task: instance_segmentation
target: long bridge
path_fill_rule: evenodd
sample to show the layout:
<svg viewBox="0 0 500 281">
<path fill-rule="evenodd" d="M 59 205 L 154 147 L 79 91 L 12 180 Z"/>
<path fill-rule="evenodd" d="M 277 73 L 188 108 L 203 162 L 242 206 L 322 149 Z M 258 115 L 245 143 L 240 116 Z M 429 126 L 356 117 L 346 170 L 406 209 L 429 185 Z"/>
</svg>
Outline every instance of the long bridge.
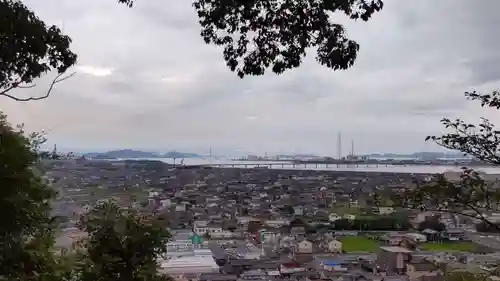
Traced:
<svg viewBox="0 0 500 281">
<path fill-rule="evenodd" d="M 298 162 L 287 162 L 265 163 L 260 163 L 221 163 L 209 164 L 195 165 L 205 167 L 228 168 L 259 168 L 280 169 L 291 168 L 293 169 L 298 168 L 302 169 L 335 168 L 368 168 L 391 167 L 397 166 L 399 167 L 422 166 L 442 166 L 442 164 L 438 165 L 425 163 L 423 164 L 393 163 L 318 163 L 310 162 L 312 163 Z M 450 166 L 461 167 L 461 165 L 448 165 Z"/>
</svg>

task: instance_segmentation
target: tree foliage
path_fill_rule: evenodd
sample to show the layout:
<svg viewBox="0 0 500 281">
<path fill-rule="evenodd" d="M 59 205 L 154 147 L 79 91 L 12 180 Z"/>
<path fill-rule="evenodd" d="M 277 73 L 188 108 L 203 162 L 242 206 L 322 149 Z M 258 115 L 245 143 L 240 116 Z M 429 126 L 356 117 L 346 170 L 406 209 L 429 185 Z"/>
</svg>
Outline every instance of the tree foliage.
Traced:
<svg viewBox="0 0 500 281">
<path fill-rule="evenodd" d="M 289 69 L 296 68 L 300 66 L 308 48 L 316 48 L 316 61 L 322 65 L 335 70 L 342 70 L 350 67 L 354 64 L 360 46 L 348 37 L 344 26 L 332 21 L 332 13 L 342 13 L 352 20 L 369 20 L 374 13 L 380 11 L 383 7 L 383 2 L 379 0 L 233 0 L 194 0 L 193 5 L 197 13 L 202 31 L 201 35 L 206 43 L 223 47 L 223 56 L 228 68 L 242 78 L 246 75 L 263 75 L 269 67 L 275 74 L 280 74 Z M 131 7 L 133 0 L 117 0 Z"/>
<path fill-rule="evenodd" d="M 425 217 L 427 218 L 423 221 L 419 223 L 418 228 L 420 231 L 428 229 L 434 230 L 440 232 L 446 230 L 446 226 L 443 223 L 439 221 L 439 216 L 431 216 L 429 217 Z"/>
<path fill-rule="evenodd" d="M 443 175 L 438 175 L 431 182 L 423 183 L 417 182 L 416 187 L 408 192 L 408 201 L 412 202 L 413 206 L 428 210 L 445 211 L 480 220 L 492 227 L 498 228 L 498 224 L 490 219 L 484 212 L 498 212 L 500 204 L 500 192 L 498 181 L 485 180 L 479 172 L 469 168 L 463 168 L 459 179 L 455 181 L 449 180 Z M 487 164 L 496 166 L 500 165 L 500 132 L 487 118 L 482 118 L 479 125 L 470 124 L 460 119 L 452 120 L 444 117 L 441 122 L 449 132 L 441 136 L 429 136 L 426 140 L 431 140 L 443 147 L 452 150 L 457 150 Z M 476 92 L 468 92 L 464 94 L 467 99 L 480 102 L 481 106 L 500 110 L 500 94 L 497 90 L 490 94 L 480 94 Z"/>
<path fill-rule="evenodd" d="M 500 142 L 500 130 L 495 130 L 495 126 L 486 118 L 481 118 L 482 122 L 478 125 L 470 124 L 458 118 L 453 121 L 447 118 L 440 120 L 445 127 L 453 131 L 441 136 L 430 136 L 426 139 L 431 139 L 441 146 L 453 150 L 457 150 L 487 163 L 495 165 L 500 165 L 500 158 L 499 154 Z M 500 109 L 500 92 L 495 91 L 490 94 L 480 94 L 476 92 L 466 92 L 465 97 L 470 100 L 479 101 L 482 107 Z"/>
<path fill-rule="evenodd" d="M 115 280 L 142 281 L 150 281 L 171 280 L 166 276 L 158 273 L 158 259 L 166 254 L 166 244 L 170 237 L 161 220 L 150 216 L 141 216 L 133 210 L 125 210 L 110 202 L 103 202 L 82 218 L 79 227 L 88 234 L 88 238 L 83 241 L 82 245 L 85 250 L 79 258 L 79 262 L 75 271 L 78 281 L 111 281 Z"/>
<path fill-rule="evenodd" d="M 476 231 L 486 233 L 486 232 L 495 233 L 500 233 L 500 223 L 496 222 L 493 225 L 483 221 L 475 225 Z"/>
<path fill-rule="evenodd" d="M 12 0 L 0 0 L 0 95 L 19 101 L 25 101 L 42 99 L 48 97 L 55 84 L 61 82 L 70 76 L 62 76 L 68 69 L 76 63 L 77 55 L 70 50 L 71 39 L 67 36 L 62 34 L 61 30 L 56 26 L 48 26 L 41 20 L 20 1 Z M 34 87 L 33 81 L 52 70 L 56 71 L 58 74 L 45 95 L 38 97 L 21 98 L 11 94 L 10 91 L 17 88 L 29 88 Z"/>
<path fill-rule="evenodd" d="M 53 281 L 97 281 L 130 280 L 152 281 L 171 280 L 166 276 L 158 273 L 158 258 L 166 253 L 166 243 L 170 236 L 164 225 L 163 221 L 155 217 L 141 216 L 132 210 L 121 209 L 112 203 L 106 202 L 99 205 L 81 219 L 80 229 L 88 234 L 88 238 L 78 245 L 75 253 L 58 254 L 54 247 L 57 218 L 51 216 L 51 201 L 56 193 L 52 189 L 43 183 L 35 171 L 40 159 L 40 148 L 45 139 L 41 133 L 26 134 L 21 125 L 14 129 L 7 121 L 5 115 L 0 115 L 0 213 L 0 280 Z"/>
<path fill-rule="evenodd" d="M 8 122 L 5 115 L 0 114 L 0 207 L 0 267 L 0 280 L 61 280 L 60 264 L 52 249 L 53 241 L 52 221 L 50 215 L 50 201 L 53 197 L 54 193 L 50 188 L 43 184 L 39 177 L 35 175 L 32 168 L 37 160 L 37 152 L 41 139 L 39 134 L 26 135 L 22 127 L 13 128 Z"/>
<path fill-rule="evenodd" d="M 444 276 L 444 280 L 447 281 L 482 281 L 491 280 L 487 274 L 481 274 L 463 271 L 459 271 L 455 272 L 449 272 Z"/>
<path fill-rule="evenodd" d="M 252 233 L 256 233 L 261 229 L 264 227 L 260 221 L 250 221 L 247 227 L 247 232 Z"/>
<path fill-rule="evenodd" d="M 333 222 L 333 229 L 338 230 L 357 230 L 362 231 L 377 230 L 408 230 L 411 226 L 407 218 L 399 216 L 392 216 L 387 216 L 361 217 L 359 217 L 353 220 L 345 219 L 340 219 Z"/>
<path fill-rule="evenodd" d="M 202 37 L 206 43 L 222 47 L 224 59 L 228 68 L 242 78 L 247 75 L 263 75 L 268 68 L 279 75 L 287 70 L 299 67 L 309 48 L 315 48 L 317 62 L 333 70 L 342 70 L 351 67 L 355 62 L 360 45 L 348 37 L 345 27 L 341 24 L 332 21 L 332 13 L 344 13 L 349 19 L 366 21 L 383 8 L 383 0 L 328 0 L 324 1 L 312 0 L 193 0 L 193 6 L 198 16 Z M 19 101 L 39 100 L 48 97 L 54 86 L 73 75 L 63 76 L 67 69 L 76 63 L 77 55 L 70 50 L 71 39 L 62 33 L 58 26 L 48 26 L 20 1 L 12 0 L 0 0 L 0 91 L 0 95 Z M 21 98 L 9 93 L 13 89 L 34 87 L 33 80 L 54 69 L 58 74 L 44 96 Z M 134 0 L 117 0 L 129 7 L 133 6 Z"/>
</svg>

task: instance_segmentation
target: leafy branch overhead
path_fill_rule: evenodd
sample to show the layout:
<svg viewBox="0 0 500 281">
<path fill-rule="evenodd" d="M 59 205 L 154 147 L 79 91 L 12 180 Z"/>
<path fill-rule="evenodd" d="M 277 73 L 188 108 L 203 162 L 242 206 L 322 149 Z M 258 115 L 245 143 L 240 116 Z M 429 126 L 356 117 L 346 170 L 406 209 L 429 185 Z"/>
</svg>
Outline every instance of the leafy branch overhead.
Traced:
<svg viewBox="0 0 500 281">
<path fill-rule="evenodd" d="M 436 176 L 435 180 L 425 183 L 416 183 L 416 187 L 407 192 L 406 201 L 410 203 L 410 208 L 419 208 L 426 211 L 448 212 L 483 221 L 491 226 L 495 226 L 494 222 L 489 221 L 484 214 L 485 210 L 497 209 L 500 201 L 500 190 L 496 187 L 499 182 L 489 182 L 484 180 L 478 172 L 471 169 L 464 168 L 460 177 L 457 181 L 451 181 L 447 179 L 441 174 Z"/>
<path fill-rule="evenodd" d="M 464 154 L 472 156 L 489 164 L 500 165 L 500 157 L 498 154 L 500 151 L 500 131 L 495 129 L 495 127 L 488 119 L 482 118 L 482 123 L 478 125 L 469 124 L 460 119 L 452 120 L 445 118 L 441 120 L 444 127 L 453 131 L 440 137 L 432 136 L 428 136 L 427 138 L 446 148 L 463 152 Z M 475 92 L 469 92 L 465 93 L 466 99 L 480 101 L 482 107 L 487 107 L 499 109 L 500 105 L 499 97 L 500 93 L 496 91 L 491 94 L 479 94 Z"/>
<path fill-rule="evenodd" d="M 500 190 L 498 180 L 485 180 L 481 174 L 471 169 L 463 168 L 460 178 L 455 181 L 447 180 L 444 175 L 439 175 L 432 181 L 425 183 L 417 183 L 417 186 L 408 192 L 408 201 L 412 203 L 413 207 L 419 207 L 429 210 L 444 211 L 478 219 L 495 229 L 500 229 L 500 225 L 490 219 L 485 213 L 498 211 L 500 204 Z M 430 140 L 447 149 L 460 151 L 486 164 L 495 165 L 500 165 L 500 133 L 488 119 L 482 118 L 482 122 L 478 125 L 470 124 L 460 119 L 452 120 L 445 118 L 441 120 L 445 128 L 452 131 L 441 136 L 428 136 L 425 140 Z M 496 91 L 491 94 L 480 94 L 476 92 L 465 92 L 465 97 L 470 100 L 479 101 L 482 107 L 500 109 L 500 93 Z"/>
<path fill-rule="evenodd" d="M 66 71 L 76 63 L 77 57 L 70 49 L 71 39 L 67 36 L 62 34 L 60 29 L 55 26 L 48 26 L 41 20 L 20 1 L 8 0 L 0 0 L 0 95 L 2 95 L 19 101 L 41 99 L 47 97 L 54 84 L 58 82 Z M 56 71 L 59 75 L 53 83 L 50 90 L 44 96 L 37 98 L 25 99 L 16 97 L 7 93 L 12 90 L 18 88 L 33 88 L 32 81 L 51 71 Z"/>
<path fill-rule="evenodd" d="M 9 88 L 6 89 L 0 92 L 0 96 L 4 96 L 14 100 L 17 101 L 25 102 L 30 101 L 41 100 L 46 98 L 49 97 L 55 85 L 72 77 L 77 73 L 75 72 L 71 73 L 71 74 L 63 76 L 64 74 L 65 73 L 61 73 L 56 76 L 52 81 L 48 89 L 45 93 L 45 94 L 40 96 L 34 97 L 33 96 L 24 98 L 15 96 L 8 93 L 6 93 L 13 89 L 13 87 Z M 36 86 L 35 84 L 31 84 L 33 85 L 21 86 L 17 86 L 17 88 L 32 88 Z"/>
<path fill-rule="evenodd" d="M 193 5 L 197 13 L 202 30 L 201 35 L 207 44 L 212 44 L 223 47 L 223 55 L 227 66 L 241 78 L 247 75 L 263 75 L 269 67 L 275 74 L 281 74 L 286 70 L 296 68 L 300 66 L 308 48 L 316 48 L 316 59 L 318 63 L 334 70 L 343 70 L 352 66 L 356 59 L 359 48 L 358 44 L 349 38 L 343 25 L 332 22 L 331 17 L 332 13 L 344 13 L 349 19 L 367 21 L 376 12 L 380 11 L 383 7 L 383 2 L 378 0 L 246 0 L 194 0 Z M 131 7 L 133 0 L 117 0 Z"/>
<path fill-rule="evenodd" d="M 316 48 L 316 60 L 322 65 L 334 70 L 342 70 L 351 67 L 355 62 L 360 46 L 348 37 L 344 26 L 332 21 L 332 13 L 342 13 L 352 20 L 369 20 L 372 15 L 383 8 L 383 0 L 197 0 L 193 0 L 193 5 L 198 16 L 201 29 L 201 35 L 207 44 L 211 44 L 223 47 L 223 56 L 227 66 L 241 78 L 247 75 L 263 75 L 268 68 L 277 74 L 300 66 L 308 48 Z M 56 71 L 60 75 L 77 62 L 77 55 L 70 50 L 71 39 L 55 26 L 48 26 L 20 1 L 12 0 L 0 0 L 0 95 L 19 101 L 39 100 L 48 97 L 52 88 L 46 94 L 36 98 L 20 98 L 7 93 L 16 88 L 31 88 L 33 80 L 51 71 Z M 134 0 L 117 0 L 129 7 L 134 5 Z M 59 80 L 60 76 L 53 81 Z"/>
</svg>

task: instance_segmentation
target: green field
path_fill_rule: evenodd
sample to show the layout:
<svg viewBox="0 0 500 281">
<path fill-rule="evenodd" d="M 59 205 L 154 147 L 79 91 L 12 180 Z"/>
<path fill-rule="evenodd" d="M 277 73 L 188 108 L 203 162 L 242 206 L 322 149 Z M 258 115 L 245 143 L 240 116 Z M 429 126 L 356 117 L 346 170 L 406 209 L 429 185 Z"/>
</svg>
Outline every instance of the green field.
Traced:
<svg viewBox="0 0 500 281">
<path fill-rule="evenodd" d="M 425 243 L 421 244 L 422 249 L 425 251 L 460 251 L 471 252 L 474 247 L 474 244 L 469 242 L 446 242 L 442 243 Z"/>
<path fill-rule="evenodd" d="M 351 252 L 359 252 L 363 251 L 368 252 L 377 252 L 379 248 L 379 246 L 377 242 L 366 237 L 360 236 L 347 236 L 339 239 L 342 243 L 343 252 L 344 251 L 348 253 Z"/>
<path fill-rule="evenodd" d="M 334 206 L 330 208 L 330 212 L 335 213 L 340 216 L 342 216 L 346 214 L 358 215 L 360 212 L 360 208 L 358 207 L 350 206 L 352 207 L 344 206 Z"/>
</svg>

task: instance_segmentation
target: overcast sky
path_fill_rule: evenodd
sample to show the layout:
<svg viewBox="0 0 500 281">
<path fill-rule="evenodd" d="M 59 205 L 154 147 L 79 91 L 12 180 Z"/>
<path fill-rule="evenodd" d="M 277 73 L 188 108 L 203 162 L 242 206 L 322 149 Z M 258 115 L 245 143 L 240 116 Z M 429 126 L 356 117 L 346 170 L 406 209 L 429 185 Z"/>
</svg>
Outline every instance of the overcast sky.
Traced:
<svg viewBox="0 0 500 281">
<path fill-rule="evenodd" d="M 301 68 L 278 76 L 270 72 L 265 76 L 240 79 L 226 68 L 219 48 L 205 44 L 200 36 L 195 12 L 189 0 L 137 0 L 134 9 L 129 9 L 113 0 L 23 0 L 47 23 L 60 25 L 73 40 L 73 49 L 79 56 L 76 76 L 58 85 L 49 99 L 28 103 L 17 103 L 2 99 L 1 106 L 13 123 L 25 122 L 29 130 L 47 130 L 51 141 L 66 149 L 99 150 L 118 148 L 138 148 L 152 150 L 187 150 L 205 153 L 212 147 L 215 154 L 235 151 L 261 153 L 267 152 L 312 153 L 336 156 L 338 131 L 342 132 L 344 155 L 350 150 L 350 140 L 354 139 L 356 153 L 434 151 L 438 148 L 424 141 L 425 135 L 441 133 L 440 118 L 460 116 L 472 122 L 485 115 L 500 124 L 500 114 L 488 112 L 463 98 L 463 92 L 474 89 L 490 91 L 498 89 L 500 84 L 500 21 L 498 0 L 386 0 L 384 9 L 368 22 L 347 23 L 349 35 L 361 44 L 358 60 L 349 71 L 334 72 L 314 63 L 314 49 Z M 13 92 L 18 95 L 35 94 L 44 90 L 48 80 L 42 78 L 37 88 Z"/>
</svg>

